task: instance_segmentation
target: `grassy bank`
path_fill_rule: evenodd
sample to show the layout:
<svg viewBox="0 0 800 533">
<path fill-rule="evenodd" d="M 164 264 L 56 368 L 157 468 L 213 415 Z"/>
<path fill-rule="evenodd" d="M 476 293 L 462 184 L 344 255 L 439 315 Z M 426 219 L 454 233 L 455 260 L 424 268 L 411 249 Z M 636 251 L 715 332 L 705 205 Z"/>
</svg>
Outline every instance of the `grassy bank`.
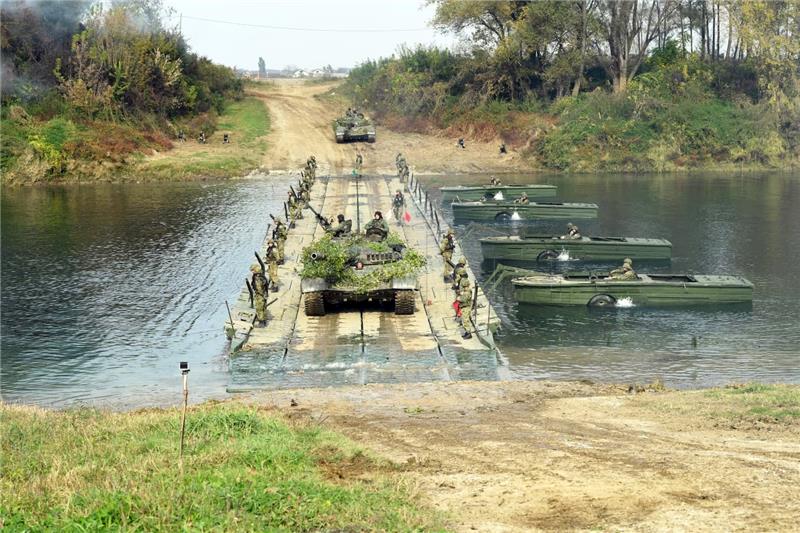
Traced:
<svg viewBox="0 0 800 533">
<path fill-rule="evenodd" d="M 440 523 L 434 514 L 417 506 L 404 488 L 384 475 L 393 468 L 368 457 L 341 436 L 312 425 L 292 423 L 268 411 L 232 403 L 197 406 L 189 411 L 183 475 L 177 462 L 180 413 L 176 410 L 147 410 L 130 413 L 112 413 L 88 409 L 47 411 L 36 408 L 0 405 L 3 462 L 0 490 L 3 494 L 0 525 L 5 531 L 93 531 L 102 530 L 153 531 L 202 530 L 225 531 L 392 530 L 437 529 Z"/>
<path fill-rule="evenodd" d="M 223 178 L 243 175 L 260 166 L 266 150 L 265 136 L 270 132 L 270 120 L 268 110 L 262 101 L 253 97 L 246 97 L 240 101 L 229 104 L 218 120 L 216 133 L 208 137 L 207 144 L 200 144 L 194 139 L 188 139 L 186 143 L 177 143 L 173 149 L 166 152 L 141 158 L 124 173 L 131 178 L 156 180 L 177 179 L 185 179 L 195 177 L 216 177 Z M 223 144 L 223 136 L 226 132 L 230 134 L 230 144 Z"/>
<path fill-rule="evenodd" d="M 78 121 L 58 114 L 46 120 L 29 115 L 20 107 L 4 108 L 2 118 L 3 141 L 2 156 L 3 182 L 14 184 L 47 183 L 61 182 L 187 179 L 195 177 L 228 177 L 242 175 L 260 166 L 266 147 L 263 137 L 269 132 L 270 122 L 266 106 L 258 98 L 246 97 L 240 100 L 229 101 L 220 115 L 212 112 L 170 126 L 173 131 L 165 132 L 162 126 L 137 122 Z M 197 141 L 200 131 L 207 132 L 207 144 L 201 144 Z M 186 142 L 176 141 L 177 131 L 184 131 Z M 223 144 L 223 133 L 230 133 L 230 144 Z"/>
</svg>

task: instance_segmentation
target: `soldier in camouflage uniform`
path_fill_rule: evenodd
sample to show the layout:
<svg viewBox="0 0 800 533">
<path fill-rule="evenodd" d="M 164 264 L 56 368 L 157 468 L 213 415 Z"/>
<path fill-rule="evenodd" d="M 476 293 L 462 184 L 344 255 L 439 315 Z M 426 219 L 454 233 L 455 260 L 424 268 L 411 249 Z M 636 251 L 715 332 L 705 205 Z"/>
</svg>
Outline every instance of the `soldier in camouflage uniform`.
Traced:
<svg viewBox="0 0 800 533">
<path fill-rule="evenodd" d="M 288 201 L 287 203 L 290 216 L 293 220 L 298 220 L 303 218 L 302 209 L 300 203 L 298 199 L 291 190 L 288 193 Z"/>
<path fill-rule="evenodd" d="M 307 175 L 310 177 L 312 184 L 315 179 L 317 166 L 316 160 L 314 155 L 311 155 L 306 163 Z"/>
<path fill-rule="evenodd" d="M 446 283 L 453 281 L 453 276 L 452 256 L 455 249 L 454 234 L 453 229 L 449 229 L 440 243 L 440 253 L 443 259 L 444 265 L 444 269 L 443 278 Z"/>
<path fill-rule="evenodd" d="M 256 312 L 256 318 L 261 326 L 266 325 L 267 315 L 268 282 L 258 263 L 253 263 L 250 268 L 252 273 L 251 286 L 253 290 L 253 301 Z"/>
<path fill-rule="evenodd" d="M 285 250 L 285 243 L 288 237 L 288 229 L 281 218 L 277 218 L 275 223 L 276 225 L 273 234 L 273 238 L 276 242 L 277 246 L 278 263 L 283 264 L 285 256 L 284 254 Z"/>
<path fill-rule="evenodd" d="M 624 258 L 622 267 L 615 269 L 611 271 L 609 277 L 605 279 L 619 281 L 626 281 L 639 279 L 632 267 L 632 260 L 629 258 Z"/>
<path fill-rule="evenodd" d="M 266 259 L 269 276 L 269 280 L 272 286 L 272 289 L 275 293 L 278 289 L 279 284 L 278 271 L 278 267 L 279 255 L 276 243 L 271 238 L 268 243 L 265 259 Z"/>
<path fill-rule="evenodd" d="M 400 190 L 396 190 L 396 193 L 392 201 L 392 205 L 393 213 L 395 220 L 398 225 L 402 224 L 403 214 L 405 210 L 406 202 L 404 196 Z"/>
<path fill-rule="evenodd" d="M 459 304 L 461 323 L 465 331 L 463 338 L 467 339 L 472 337 L 474 330 L 472 319 L 473 295 L 470 282 L 467 276 L 461 278 L 459 286 L 459 291 L 456 299 Z"/>
<path fill-rule="evenodd" d="M 461 282 L 461 280 L 468 277 L 466 269 L 466 260 L 462 257 L 456 264 L 453 274 L 454 282 L 452 288 L 458 292 Z"/>
<path fill-rule="evenodd" d="M 307 207 L 310 201 L 310 192 L 308 187 L 304 183 L 300 190 L 300 194 L 299 192 L 301 208 Z"/>
</svg>

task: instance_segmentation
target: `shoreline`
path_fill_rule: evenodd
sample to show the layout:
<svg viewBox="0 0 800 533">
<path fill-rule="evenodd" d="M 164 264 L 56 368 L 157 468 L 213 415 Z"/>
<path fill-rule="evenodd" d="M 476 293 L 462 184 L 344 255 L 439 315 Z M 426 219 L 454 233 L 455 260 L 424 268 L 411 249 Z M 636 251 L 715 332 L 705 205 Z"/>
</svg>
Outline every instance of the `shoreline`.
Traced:
<svg viewBox="0 0 800 533">
<path fill-rule="evenodd" d="M 11 181 L 4 177 L 2 187 L 23 187 L 49 185 L 81 185 L 95 183 L 148 183 L 246 179 L 255 174 L 277 174 L 302 168 L 309 154 L 316 153 L 322 175 L 349 172 L 356 152 L 364 152 L 364 170 L 368 173 L 395 173 L 391 165 L 397 152 L 403 152 L 412 168 L 419 175 L 443 175 L 456 173 L 495 174 L 570 175 L 583 176 L 617 174 L 637 176 L 661 176 L 735 172 L 743 175 L 764 172 L 800 172 L 800 160 L 779 168 L 750 163 L 746 165 L 731 163 L 642 172 L 622 168 L 597 172 L 567 171 L 539 166 L 537 158 L 512 149 L 502 158 L 496 153 L 497 143 L 468 139 L 467 149 L 460 150 L 446 130 L 423 133 L 393 131 L 379 124 L 377 143 L 335 143 L 329 125 L 345 103 L 340 96 L 331 97 L 329 92 L 340 85 L 341 81 L 309 83 L 282 80 L 249 85 L 243 99 L 229 103 L 225 113 L 220 116 L 217 131 L 209 136 L 207 144 L 199 144 L 192 140 L 183 143 L 173 142 L 173 149 L 145 155 L 138 153 L 128 155 L 123 163 L 112 164 L 107 161 L 77 161 L 79 174 L 57 178 Z M 231 144 L 221 144 L 222 132 L 232 132 Z"/>
<path fill-rule="evenodd" d="M 278 491 L 283 501 L 302 503 L 307 521 L 327 527 L 344 511 L 336 499 L 320 506 L 309 491 L 330 491 L 330 483 L 343 490 L 366 491 L 351 524 L 372 524 L 370 497 L 399 498 L 405 519 L 424 530 L 479 531 L 589 530 L 729 530 L 732 524 L 748 530 L 792 530 L 800 509 L 800 385 L 739 384 L 693 391 L 664 390 L 657 384 L 639 387 L 573 382 L 471 382 L 467 381 L 268 391 L 189 406 L 186 458 L 188 480 L 206 479 L 219 490 L 208 492 L 192 481 L 180 497 L 202 502 L 177 516 L 162 488 L 174 477 L 180 405 L 165 409 L 144 408 L 122 413 L 90 409 L 50 410 L 0 403 L 0 412 L 9 436 L 2 441 L 9 475 L 0 480 L 2 488 L 15 496 L 4 525 L 54 523 L 69 526 L 101 512 L 114 524 L 128 525 L 156 520 L 165 531 L 200 521 L 222 521 L 227 529 L 265 518 L 246 503 Z M 321 470 L 322 476 L 285 490 L 279 481 L 298 474 L 282 462 L 287 457 L 302 465 L 302 477 Z M 219 498 L 219 494 L 250 494 L 247 500 Z M 66 443 L 74 449 L 75 460 L 61 456 Z M 69 503 L 88 494 L 93 496 L 79 507 Z M 377 529 L 411 529 L 415 527 L 385 524 Z M 43 504 L 40 491 L 54 495 Z M 292 504 L 277 516 L 296 512 Z"/>
</svg>

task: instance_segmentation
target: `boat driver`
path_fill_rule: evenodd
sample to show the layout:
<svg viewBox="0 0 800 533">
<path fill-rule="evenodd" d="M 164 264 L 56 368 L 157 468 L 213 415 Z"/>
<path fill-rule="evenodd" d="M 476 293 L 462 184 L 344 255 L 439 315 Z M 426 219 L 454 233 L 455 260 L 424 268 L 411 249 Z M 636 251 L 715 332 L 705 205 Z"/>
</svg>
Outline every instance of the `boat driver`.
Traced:
<svg viewBox="0 0 800 533">
<path fill-rule="evenodd" d="M 529 200 L 527 195 L 524 191 L 518 198 L 514 200 L 514 203 L 525 204 L 529 204 Z"/>
<path fill-rule="evenodd" d="M 632 267 L 632 260 L 629 258 L 624 258 L 622 267 L 612 270 L 609 275 L 606 279 L 618 281 L 627 281 L 639 279 Z"/>
<path fill-rule="evenodd" d="M 566 235 L 563 235 L 559 238 L 563 239 L 574 240 L 581 239 L 582 237 L 577 226 L 570 222 L 566 224 L 568 231 Z"/>
</svg>

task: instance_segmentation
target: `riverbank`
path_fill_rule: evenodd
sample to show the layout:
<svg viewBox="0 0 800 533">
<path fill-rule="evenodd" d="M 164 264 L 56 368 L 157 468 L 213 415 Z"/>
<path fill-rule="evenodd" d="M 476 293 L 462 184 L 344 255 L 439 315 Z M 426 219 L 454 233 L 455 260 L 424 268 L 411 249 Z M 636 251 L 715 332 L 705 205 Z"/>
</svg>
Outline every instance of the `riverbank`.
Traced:
<svg viewBox="0 0 800 533">
<path fill-rule="evenodd" d="M 222 114 L 210 121 L 199 116 L 197 124 L 188 127 L 215 132 L 207 134 L 206 143 L 201 143 L 189 132 L 183 142 L 155 130 L 142 132 L 135 124 L 98 122 L 92 125 L 81 125 L 65 119 L 53 119 L 41 125 L 33 126 L 29 117 L 26 125 L 13 123 L 12 119 L 4 120 L 4 130 L 10 133 L 4 142 L 12 144 L 8 152 L 18 152 L 18 156 L 6 162 L 3 183 L 9 185 L 24 185 L 99 182 L 125 182 L 179 180 L 203 178 L 228 178 L 232 176 L 242 176 L 260 167 L 268 145 L 266 137 L 270 129 L 270 118 L 267 109 L 259 98 L 249 95 L 239 100 L 230 100 Z M 58 172 L 52 171 L 53 162 L 37 156 L 28 145 L 34 130 L 41 131 L 40 135 L 53 147 L 52 154 L 58 154 Z M 229 143 L 223 143 L 223 135 L 229 134 Z"/>
<path fill-rule="evenodd" d="M 2 405 L 4 528 L 91 526 L 173 530 L 183 527 L 230 528 L 267 527 L 291 530 L 346 527 L 370 530 L 444 529 L 460 531 L 599 530 L 792 530 L 800 507 L 800 386 L 745 384 L 698 391 L 665 391 L 660 384 L 619 386 L 574 382 L 529 381 L 429 383 L 276 391 L 253 394 L 225 403 L 208 403 L 190 408 L 183 480 L 176 461 L 179 411 L 156 409 L 117 413 L 88 410 L 46 411 L 36 408 Z"/>
</svg>

